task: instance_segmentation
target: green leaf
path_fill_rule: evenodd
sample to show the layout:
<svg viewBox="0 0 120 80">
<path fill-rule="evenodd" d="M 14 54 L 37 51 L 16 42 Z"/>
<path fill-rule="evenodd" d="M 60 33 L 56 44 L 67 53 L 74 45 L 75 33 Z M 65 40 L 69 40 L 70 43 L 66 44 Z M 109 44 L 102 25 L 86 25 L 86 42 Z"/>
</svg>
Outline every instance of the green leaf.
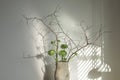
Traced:
<svg viewBox="0 0 120 80">
<path fill-rule="evenodd" d="M 55 54 L 55 50 L 49 50 L 48 53 L 51 57 L 52 56 Z"/>
<path fill-rule="evenodd" d="M 52 41 L 51 40 L 51 44 L 54 44 L 56 42 Z"/>
<path fill-rule="evenodd" d="M 59 46 L 63 49 L 69 48 L 68 47 L 68 45 L 66 44 L 61 44 L 61 46 Z"/>
<path fill-rule="evenodd" d="M 67 55 L 67 52 L 64 50 L 60 50 L 59 53 L 59 55 L 63 57 Z"/>
<path fill-rule="evenodd" d="M 79 54 L 75 52 L 74 54 L 76 55 Z"/>
<path fill-rule="evenodd" d="M 57 42 L 62 42 L 59 40 L 57 40 Z"/>
</svg>

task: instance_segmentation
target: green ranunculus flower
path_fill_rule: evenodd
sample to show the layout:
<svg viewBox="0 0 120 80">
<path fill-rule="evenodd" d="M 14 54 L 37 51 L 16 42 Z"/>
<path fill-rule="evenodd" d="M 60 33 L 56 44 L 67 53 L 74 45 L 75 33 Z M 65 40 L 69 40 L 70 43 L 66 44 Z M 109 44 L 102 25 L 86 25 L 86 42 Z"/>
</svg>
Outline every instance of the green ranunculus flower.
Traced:
<svg viewBox="0 0 120 80">
<path fill-rule="evenodd" d="M 68 53 L 64 50 L 60 50 L 59 55 L 65 57 L 67 54 Z"/>
<path fill-rule="evenodd" d="M 52 56 L 55 54 L 55 50 L 49 50 L 48 53 L 51 57 Z"/>
</svg>

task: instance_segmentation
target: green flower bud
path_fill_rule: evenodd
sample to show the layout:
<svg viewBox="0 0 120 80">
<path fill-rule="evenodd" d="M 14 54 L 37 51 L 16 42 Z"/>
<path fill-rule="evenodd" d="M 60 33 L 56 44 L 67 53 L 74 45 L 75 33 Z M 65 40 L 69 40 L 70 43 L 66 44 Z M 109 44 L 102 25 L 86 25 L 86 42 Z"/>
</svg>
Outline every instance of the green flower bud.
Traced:
<svg viewBox="0 0 120 80">
<path fill-rule="evenodd" d="M 68 45 L 66 44 L 61 44 L 61 46 L 59 46 L 63 49 L 69 48 L 68 47 Z"/>
<path fill-rule="evenodd" d="M 54 44 L 56 42 L 52 41 L 51 40 L 51 44 Z"/>
</svg>

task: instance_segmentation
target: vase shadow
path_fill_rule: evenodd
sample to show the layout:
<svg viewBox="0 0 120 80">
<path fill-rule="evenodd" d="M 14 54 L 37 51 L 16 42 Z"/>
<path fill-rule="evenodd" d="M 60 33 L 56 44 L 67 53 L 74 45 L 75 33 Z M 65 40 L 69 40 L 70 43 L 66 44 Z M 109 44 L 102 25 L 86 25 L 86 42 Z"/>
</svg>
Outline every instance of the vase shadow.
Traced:
<svg viewBox="0 0 120 80">
<path fill-rule="evenodd" d="M 55 65 L 54 60 L 52 61 L 51 57 L 47 56 L 42 55 L 44 54 L 40 54 L 36 56 L 37 59 L 41 59 L 44 63 L 45 64 L 44 67 L 45 71 L 42 71 L 44 74 L 43 80 L 54 80 L 54 79 Z"/>
</svg>

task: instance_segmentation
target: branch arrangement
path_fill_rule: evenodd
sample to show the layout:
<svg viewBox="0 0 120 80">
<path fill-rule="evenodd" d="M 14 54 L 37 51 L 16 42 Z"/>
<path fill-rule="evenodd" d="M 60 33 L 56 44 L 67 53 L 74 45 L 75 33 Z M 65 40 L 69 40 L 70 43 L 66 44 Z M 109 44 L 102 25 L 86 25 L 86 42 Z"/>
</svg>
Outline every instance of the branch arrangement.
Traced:
<svg viewBox="0 0 120 80">
<path fill-rule="evenodd" d="M 42 46 L 43 50 L 42 51 L 39 46 L 39 49 L 37 46 L 37 48 L 41 55 L 42 54 L 47 53 L 48 55 L 53 57 L 57 63 L 59 61 L 65 62 L 69 62 L 73 57 L 77 56 L 77 54 L 81 54 L 78 52 L 89 45 L 93 44 L 94 46 L 94 43 L 98 40 L 102 33 L 101 34 L 101 29 L 97 32 L 91 35 L 88 35 L 87 33 L 91 27 L 90 28 L 86 27 L 88 28 L 82 27 L 80 24 L 81 31 L 82 29 L 82 34 L 84 37 L 84 42 L 81 46 L 81 39 L 76 41 L 79 43 L 75 43 L 77 42 L 71 38 L 73 37 L 71 37 L 64 31 L 63 26 L 60 22 L 58 18 L 57 13 L 59 10 L 60 9 L 56 8 L 53 13 L 50 14 L 42 18 L 34 17 L 28 17 L 24 16 L 25 20 L 29 23 L 29 21 L 33 21 L 32 22 L 36 21 L 42 24 L 44 26 L 40 26 L 38 27 L 43 27 L 38 29 L 33 24 L 33 28 L 37 31 L 38 34 L 41 38 L 42 43 L 43 47 Z M 55 39 L 51 40 L 46 37 L 51 34 L 52 34 L 54 38 Z M 49 50 L 48 48 L 48 44 L 51 46 Z M 39 57 L 39 55 L 35 56 L 33 57 Z M 60 30 L 58 30 L 56 32 L 56 28 Z M 41 29 L 44 28 L 44 30 Z M 48 43 L 46 43 L 47 41 Z"/>
</svg>

